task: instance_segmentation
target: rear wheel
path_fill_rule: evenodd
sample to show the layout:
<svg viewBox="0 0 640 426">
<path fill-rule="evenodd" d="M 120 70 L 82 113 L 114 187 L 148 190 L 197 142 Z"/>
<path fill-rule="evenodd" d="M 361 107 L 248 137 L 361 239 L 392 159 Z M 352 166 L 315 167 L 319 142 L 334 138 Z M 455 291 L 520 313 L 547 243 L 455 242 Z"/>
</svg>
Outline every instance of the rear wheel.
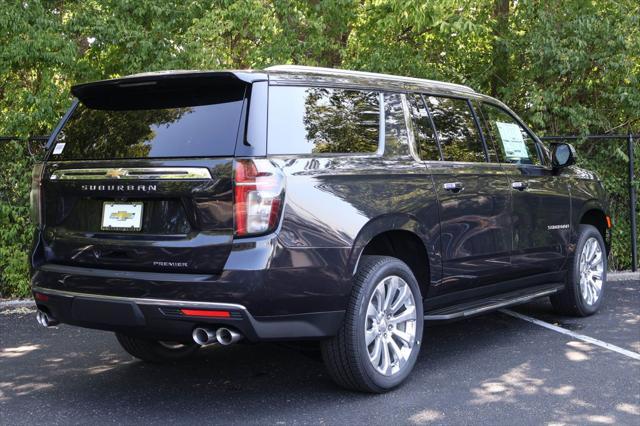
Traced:
<svg viewBox="0 0 640 426">
<path fill-rule="evenodd" d="M 340 385 L 349 389 L 379 393 L 387 391 L 401 384 L 407 377 L 415 365 L 422 339 L 423 325 L 422 299 L 417 281 L 407 265 L 396 258 L 382 256 L 363 256 L 355 278 L 352 293 L 343 324 L 335 337 L 322 342 L 321 348 L 323 359 L 332 378 Z"/>
<path fill-rule="evenodd" d="M 594 314 L 599 308 L 604 297 L 607 268 L 607 261 L 606 250 L 603 239 L 599 231 L 593 225 L 580 225 L 578 239 L 575 256 L 568 275 L 568 280 L 565 290 L 551 297 L 551 301 L 555 309 L 563 314 L 579 316 L 586 316 Z"/>
<path fill-rule="evenodd" d="M 182 344 L 184 343 L 174 342 L 147 340 L 135 337 L 128 336 L 121 333 L 116 333 L 116 337 L 121 346 L 131 355 L 146 362 L 155 363 L 166 363 L 178 361 L 193 356 L 201 346 L 194 343 Z"/>
</svg>

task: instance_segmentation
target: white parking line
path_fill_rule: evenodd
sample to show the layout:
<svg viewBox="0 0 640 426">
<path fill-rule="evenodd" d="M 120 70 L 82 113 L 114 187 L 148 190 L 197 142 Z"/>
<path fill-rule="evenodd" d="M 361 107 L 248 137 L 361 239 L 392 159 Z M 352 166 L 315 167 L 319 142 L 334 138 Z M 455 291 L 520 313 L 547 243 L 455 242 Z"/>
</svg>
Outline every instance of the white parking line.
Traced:
<svg viewBox="0 0 640 426">
<path fill-rule="evenodd" d="M 591 337 L 576 333 L 566 329 L 537 319 L 508 309 L 501 309 L 500 312 L 511 316 L 543 327 L 571 337 L 621 354 L 636 360 L 640 360 L 640 354 L 599 340 Z"/>
</svg>

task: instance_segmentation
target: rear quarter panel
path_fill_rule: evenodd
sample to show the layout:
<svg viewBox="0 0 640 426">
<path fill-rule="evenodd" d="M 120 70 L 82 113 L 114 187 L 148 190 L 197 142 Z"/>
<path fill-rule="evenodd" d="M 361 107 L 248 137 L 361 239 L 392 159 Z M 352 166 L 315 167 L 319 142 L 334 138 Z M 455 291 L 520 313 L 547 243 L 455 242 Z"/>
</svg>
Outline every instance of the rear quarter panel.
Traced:
<svg viewBox="0 0 640 426">
<path fill-rule="evenodd" d="M 278 238 L 287 254 L 274 256 L 271 273 L 287 272 L 282 281 L 273 279 L 273 285 L 281 287 L 274 294 L 291 295 L 312 294 L 329 298 L 341 295 L 336 300 L 343 310 L 351 288 L 351 280 L 361 253 L 366 244 L 379 233 L 389 230 L 408 230 L 414 232 L 425 244 L 430 259 L 432 275 L 441 271 L 432 264 L 439 264 L 439 247 L 436 248 L 439 224 L 436 197 L 432 180 L 423 164 L 410 159 L 391 159 L 374 156 L 351 156 L 326 157 L 296 156 L 271 158 L 284 170 L 287 182 L 286 202 Z"/>
</svg>

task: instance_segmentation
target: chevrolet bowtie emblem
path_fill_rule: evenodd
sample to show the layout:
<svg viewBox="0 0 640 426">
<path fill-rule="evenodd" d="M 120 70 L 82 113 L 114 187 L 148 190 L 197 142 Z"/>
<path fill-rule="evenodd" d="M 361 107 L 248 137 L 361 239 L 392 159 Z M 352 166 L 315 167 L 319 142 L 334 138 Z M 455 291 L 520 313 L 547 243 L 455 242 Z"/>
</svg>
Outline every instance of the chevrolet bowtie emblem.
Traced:
<svg viewBox="0 0 640 426">
<path fill-rule="evenodd" d="M 128 172 L 122 169 L 111 169 L 106 172 L 106 177 L 114 179 L 118 179 L 128 174 Z"/>
<path fill-rule="evenodd" d="M 130 219 L 134 217 L 135 213 L 131 213 L 126 211 L 117 211 L 119 212 L 114 212 L 110 214 L 110 219 L 114 219 L 120 221 L 125 221 Z"/>
</svg>

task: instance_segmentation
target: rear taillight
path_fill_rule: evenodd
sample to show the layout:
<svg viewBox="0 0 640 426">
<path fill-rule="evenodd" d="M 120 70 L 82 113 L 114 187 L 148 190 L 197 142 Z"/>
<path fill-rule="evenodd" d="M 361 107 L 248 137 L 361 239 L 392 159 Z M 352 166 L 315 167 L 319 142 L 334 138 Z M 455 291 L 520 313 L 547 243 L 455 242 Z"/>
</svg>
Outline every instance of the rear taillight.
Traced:
<svg viewBox="0 0 640 426">
<path fill-rule="evenodd" d="M 274 231 L 278 225 L 284 197 L 284 177 L 280 169 L 268 160 L 264 159 L 241 159 L 234 162 L 234 207 L 235 235 L 239 237 L 263 234 Z"/>
<path fill-rule="evenodd" d="M 41 182 L 43 167 L 43 163 L 39 163 L 34 165 L 32 172 L 31 188 L 30 195 L 30 210 L 32 223 L 39 228 L 42 224 L 42 204 L 41 199 L 42 195 L 41 186 Z"/>
</svg>

